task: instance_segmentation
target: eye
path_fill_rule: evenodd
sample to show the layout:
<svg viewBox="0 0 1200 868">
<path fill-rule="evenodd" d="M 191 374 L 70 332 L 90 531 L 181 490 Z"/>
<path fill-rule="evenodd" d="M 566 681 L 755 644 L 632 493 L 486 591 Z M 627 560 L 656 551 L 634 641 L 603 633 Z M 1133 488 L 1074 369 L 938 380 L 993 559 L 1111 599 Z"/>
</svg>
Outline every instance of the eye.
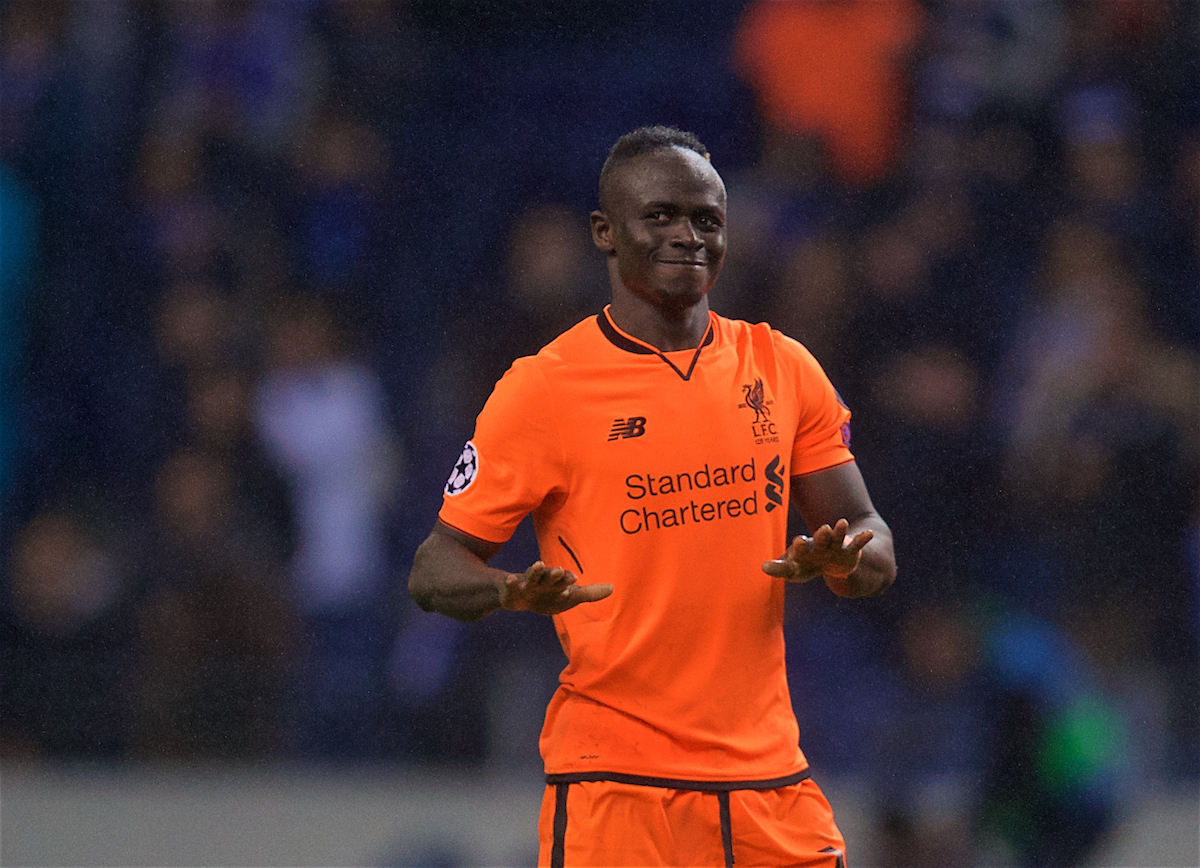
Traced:
<svg viewBox="0 0 1200 868">
<path fill-rule="evenodd" d="M 660 209 L 647 213 L 647 219 L 654 223 L 663 224 L 670 222 L 670 215 L 665 211 Z"/>
</svg>

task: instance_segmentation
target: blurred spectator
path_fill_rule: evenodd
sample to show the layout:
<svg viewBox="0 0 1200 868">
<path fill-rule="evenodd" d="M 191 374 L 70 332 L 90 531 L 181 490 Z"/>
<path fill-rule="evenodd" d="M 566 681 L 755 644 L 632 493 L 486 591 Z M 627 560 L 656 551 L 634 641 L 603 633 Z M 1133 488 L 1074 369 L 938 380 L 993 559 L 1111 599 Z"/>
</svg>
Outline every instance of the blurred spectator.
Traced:
<svg viewBox="0 0 1200 868">
<path fill-rule="evenodd" d="M 989 722 L 986 691 L 975 628 L 959 606 L 931 603 L 914 607 L 900 627 L 900 644 L 903 655 L 898 697 L 886 723 L 880 728 L 872 772 L 876 816 L 881 817 L 881 833 L 873 864 L 902 868 L 923 868 L 927 866 L 962 866 L 975 864 L 978 812 L 982 797 Z"/>
<path fill-rule="evenodd" d="M 8 597 L 0 608 L 0 654 L 5 662 L 0 669 L 0 751 L 7 755 L 53 757 L 119 757 L 125 746 L 126 692 L 131 653 L 130 586 L 117 558 L 101 534 L 70 512 L 43 509 L 20 529 L 8 559 Z"/>
<path fill-rule="evenodd" d="M 506 304 L 512 325 L 503 349 L 509 360 L 536 352 L 551 339 L 588 316 L 597 313 L 606 300 L 601 270 L 595 267 L 597 255 L 592 246 L 585 216 L 563 206 L 550 204 L 535 207 L 522 214 L 514 221 L 508 239 Z"/>
<path fill-rule="evenodd" d="M 807 759 L 822 774 L 865 780 L 873 774 L 877 747 L 883 744 L 890 717 L 899 703 L 900 686 L 884 619 L 880 617 L 880 601 L 870 601 L 865 607 L 849 608 L 831 595 L 787 594 L 784 629 L 790 689 Z"/>
<path fill-rule="evenodd" d="M 1087 223 L 1061 222 L 1051 232 L 1043 265 L 1041 294 L 1027 314 L 1009 362 L 1010 376 L 999 408 L 1007 442 L 1009 477 L 1023 498 L 1067 504 L 1111 496 L 1123 451 L 1154 449 L 1160 461 L 1182 461 L 1194 467 L 1200 418 L 1200 362 L 1192 352 L 1165 344 L 1153 332 L 1147 320 L 1142 290 L 1122 263 L 1115 239 Z"/>
<path fill-rule="evenodd" d="M 1041 269 L 1039 294 L 1022 317 L 997 394 L 995 420 L 1004 445 L 1004 481 L 1016 512 L 1036 511 L 1042 519 L 1030 532 L 1028 550 L 1041 550 L 1060 564 L 1063 582 L 1037 590 L 1040 597 L 1073 596 L 1072 588 L 1087 587 L 1090 600 L 1174 598 L 1181 592 L 1183 521 L 1194 500 L 1200 471 L 1200 362 L 1195 353 L 1160 340 L 1147 320 L 1144 294 L 1122 262 L 1119 248 L 1111 235 L 1087 224 L 1060 221 L 1050 233 Z M 1135 574 L 1103 552 L 1111 546 L 1135 545 L 1149 526 L 1163 542 L 1141 557 Z M 1184 630 L 1177 612 L 1159 608 L 1154 615 L 1161 656 Z M 1080 546 L 1076 540 L 1107 540 L 1107 546 Z"/>
<path fill-rule="evenodd" d="M 385 536 L 388 509 L 398 489 L 398 443 L 387 421 L 383 395 L 376 376 L 366 366 L 352 359 L 331 313 L 317 298 L 300 296 L 283 301 L 272 321 L 267 346 L 267 367 L 253 400 L 253 419 L 264 446 L 291 489 L 296 546 L 289 568 L 291 595 L 304 629 L 297 674 L 296 749 L 308 756 L 368 756 L 378 752 L 384 693 L 384 671 L 391 631 L 388 614 L 382 603 L 388 563 Z"/>
<path fill-rule="evenodd" d="M 982 296 L 987 310 L 975 318 L 982 322 L 992 321 L 1001 350 L 1009 341 L 1013 324 L 1011 311 L 1020 308 L 1046 225 L 1060 206 L 1053 139 L 1042 116 L 989 108 L 975 114 L 964 133 L 965 177 L 958 186 L 969 198 L 975 218 L 975 232 L 969 243 L 981 278 L 975 289 Z"/>
<path fill-rule="evenodd" d="M 1128 723 L 1099 683 L 1090 660 L 1062 630 L 1049 621 L 1010 611 L 995 616 L 986 636 L 989 673 L 993 680 L 991 741 L 987 753 L 989 763 L 982 810 L 983 837 L 988 843 L 984 856 L 988 862 L 1012 862 L 1024 866 L 1082 866 L 1118 817 L 1126 778 L 1130 732 Z"/>
<path fill-rule="evenodd" d="M 49 91 L 55 79 L 62 71 L 64 33 L 68 11 L 66 4 L 37 2 L 33 0 L 19 0 L 8 3 L 0 12 L 0 76 L 4 81 L 5 98 L 0 103 L 0 153 L 10 159 L 22 157 L 34 136 L 38 120 L 37 110 Z"/>
<path fill-rule="evenodd" d="M 282 748 L 285 683 L 293 630 L 283 594 L 281 554 L 271 531 L 260 522 L 251 505 L 238 500 L 230 467 L 219 456 L 185 449 L 169 457 L 156 476 L 154 525 L 140 547 L 141 594 L 137 607 L 138 663 L 132 686 L 131 751 L 144 756 L 256 757 L 277 754 Z"/>
<path fill-rule="evenodd" d="M 1008 338 L 1004 309 L 1012 302 L 986 290 L 988 276 L 976 252 L 977 222 L 972 202 L 952 185 L 938 184 L 909 194 L 890 218 L 864 228 L 859 235 L 859 248 L 856 258 L 864 290 L 862 299 L 855 309 L 854 331 L 859 340 L 855 356 L 872 368 L 880 363 L 880 355 L 890 348 L 907 348 L 928 338 L 952 345 L 978 365 L 993 366 Z"/>
<path fill-rule="evenodd" d="M 410 3 L 385 0 L 332 0 L 317 10 L 329 34 L 328 48 L 331 90 L 343 95 L 356 116 L 375 118 L 387 122 L 397 121 L 414 98 L 423 69 L 429 63 L 429 46 L 412 24 L 413 12 Z"/>
<path fill-rule="evenodd" d="M 979 368 L 966 355 L 943 342 L 927 341 L 907 350 L 892 353 L 877 371 L 867 394 L 873 424 L 858 436 L 856 450 L 868 468 L 887 458 L 912 470 L 904 480 L 890 474 L 871 480 L 874 500 L 897 527 L 897 556 L 911 582 L 903 599 L 906 607 L 931 596 L 945 598 L 966 593 L 966 565 L 971 561 L 995 508 L 989 461 L 992 457 L 984 425 L 985 388 Z M 928 529 L 937 527 L 938 545 L 928 545 Z"/>
<path fill-rule="evenodd" d="M 299 180 L 298 210 L 295 242 L 298 248 L 299 276 L 306 283 L 330 292 L 363 291 L 371 275 L 365 272 L 365 264 L 375 261 L 381 197 L 388 166 L 387 144 L 370 125 L 342 116 L 330 106 L 316 117 L 300 139 L 295 159 Z"/>
<path fill-rule="evenodd" d="M 174 131 L 170 134 L 153 134 L 143 142 L 134 194 L 139 206 L 138 216 L 141 253 L 163 279 L 184 281 L 206 280 L 226 276 L 232 248 L 227 220 L 219 210 L 213 196 L 204 186 L 201 164 L 201 144 L 198 138 Z"/>
<path fill-rule="evenodd" d="M 1065 74 L 1088 79 L 1116 73 L 1151 79 L 1169 74 L 1176 60 L 1173 55 L 1185 45 L 1187 24 L 1194 26 L 1193 8 L 1163 0 L 1144 0 L 1135 4 L 1118 0 L 1102 0 L 1094 3 L 1064 3 L 1066 18 L 1066 45 L 1070 66 Z"/>
<path fill-rule="evenodd" d="M 250 380 L 243 371 L 248 343 L 256 324 L 248 321 L 229 294 L 206 282 L 184 282 L 171 285 L 159 299 L 154 331 L 158 355 L 176 388 L 170 397 L 178 399 L 175 442 L 187 443 L 205 453 L 218 456 L 230 466 L 238 496 L 253 508 L 275 537 L 277 549 L 289 548 L 291 531 L 283 482 L 266 459 L 250 423 Z"/>
<path fill-rule="evenodd" d="M 738 69 L 755 90 L 761 116 L 771 126 L 792 135 L 815 136 L 823 143 L 832 173 L 848 186 L 867 187 L 883 179 L 893 166 L 902 143 L 908 100 L 907 61 L 923 28 L 924 14 L 919 4 L 905 0 L 884 4 L 863 0 L 759 0 L 748 6 L 736 38 Z"/>
<path fill-rule="evenodd" d="M 762 154 L 755 166 L 731 177 L 728 187 L 730 221 L 727 255 L 718 297 L 713 300 L 723 314 L 757 320 L 767 315 L 766 310 L 779 308 L 772 300 L 780 266 L 787 251 L 837 229 L 837 222 L 848 209 L 828 175 L 818 141 L 768 127 L 762 133 Z M 788 320 L 794 322 L 798 314 L 792 311 Z"/>
<path fill-rule="evenodd" d="M 204 373 L 225 364 L 231 350 L 231 321 L 233 312 L 227 299 L 216 287 L 207 282 L 178 282 L 169 287 L 160 298 L 156 327 L 156 340 L 159 357 L 168 367 L 180 367 L 185 375 Z"/>
<path fill-rule="evenodd" d="M 799 244 L 778 270 L 778 276 L 767 304 L 765 319 L 781 331 L 803 343 L 815 356 L 840 390 L 846 388 L 858 343 L 852 333 L 851 326 L 858 299 L 858 288 L 853 278 L 852 249 L 844 237 L 825 234 Z"/>
<path fill-rule="evenodd" d="M 1035 3 L 1011 2 L 1004 0 L 950 0 L 926 5 L 933 17 L 917 78 L 917 102 L 919 112 L 930 119 L 953 122 L 967 122 L 982 106 L 1001 104 L 1028 113 L 1049 99 L 1065 67 L 1066 14 L 1059 0 Z"/>
<path fill-rule="evenodd" d="M 323 56 L 306 27 L 305 5 L 235 0 L 174 0 L 163 5 L 168 30 L 168 51 L 163 70 L 164 90 L 158 110 L 167 127 L 182 135 L 211 134 L 237 143 L 263 154 L 279 152 L 295 139 L 313 108 L 327 74 Z"/>
<path fill-rule="evenodd" d="M 1142 181 L 1140 166 L 1130 138 L 1136 108 L 1129 93 L 1117 86 L 1091 86 L 1078 89 L 1067 95 L 1060 108 L 1063 136 L 1067 149 L 1067 186 L 1081 201 L 1078 205 L 1121 205 L 1134 197 Z"/>
<path fill-rule="evenodd" d="M 1067 94 L 1058 108 L 1063 140 L 1066 172 L 1065 205 L 1070 213 L 1106 229 L 1123 248 L 1129 265 L 1138 277 L 1156 285 L 1169 279 L 1160 264 L 1172 261 L 1168 247 L 1171 237 L 1165 220 L 1169 210 L 1154 177 L 1147 171 L 1134 119 L 1142 111 L 1127 88 L 1113 84 L 1081 86 Z"/>
<path fill-rule="evenodd" d="M 1183 754 L 1175 740 L 1191 738 L 1194 732 L 1186 718 L 1187 711 L 1178 707 L 1172 695 L 1176 687 L 1170 683 L 1171 676 L 1154 662 L 1154 618 L 1151 606 L 1106 600 L 1078 604 L 1062 621 L 1066 633 L 1094 665 L 1097 681 L 1115 712 L 1127 720 L 1137 734 L 1125 744 L 1124 775 L 1118 790 L 1123 798 L 1143 794 L 1154 782 L 1172 779 L 1180 770 L 1171 768 L 1171 756 Z M 1181 668 L 1178 676 L 1188 678 Z"/>
<path fill-rule="evenodd" d="M 218 369 L 200 373 L 190 384 L 187 412 L 191 440 L 203 450 L 231 457 L 248 438 L 248 386 L 242 375 L 232 369 Z"/>
</svg>

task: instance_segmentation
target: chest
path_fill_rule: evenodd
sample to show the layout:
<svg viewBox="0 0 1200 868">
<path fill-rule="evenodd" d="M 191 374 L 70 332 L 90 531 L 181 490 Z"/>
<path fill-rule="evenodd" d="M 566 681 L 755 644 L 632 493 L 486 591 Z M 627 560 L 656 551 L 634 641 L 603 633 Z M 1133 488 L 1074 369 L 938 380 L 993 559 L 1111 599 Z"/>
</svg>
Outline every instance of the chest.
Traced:
<svg viewBox="0 0 1200 868">
<path fill-rule="evenodd" d="M 607 373 L 579 385 L 571 396 L 569 431 L 574 433 L 566 439 L 568 466 L 622 480 L 631 474 L 647 479 L 682 479 L 698 473 L 701 479 L 735 477 L 747 466 L 764 467 L 777 457 L 787 457 L 797 429 L 799 413 L 794 384 L 779 367 L 751 356 L 730 354 L 697 367 L 686 380 L 660 359 L 636 358 Z"/>
</svg>

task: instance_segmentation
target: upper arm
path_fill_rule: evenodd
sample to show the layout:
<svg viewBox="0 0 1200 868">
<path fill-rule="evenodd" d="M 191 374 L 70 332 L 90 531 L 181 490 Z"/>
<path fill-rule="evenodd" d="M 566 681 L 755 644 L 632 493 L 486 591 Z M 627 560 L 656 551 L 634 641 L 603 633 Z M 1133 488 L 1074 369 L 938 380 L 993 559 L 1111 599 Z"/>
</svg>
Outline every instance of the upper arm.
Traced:
<svg viewBox="0 0 1200 868">
<path fill-rule="evenodd" d="M 466 550 L 486 564 L 499 552 L 504 544 L 488 541 L 468 534 L 453 527 L 438 519 L 435 524 L 426 542 L 433 541 L 437 544 L 457 545 Z"/>
<path fill-rule="evenodd" d="M 811 532 L 824 524 L 834 524 L 839 518 L 845 518 L 853 524 L 857 520 L 878 516 L 856 462 L 850 461 L 827 469 L 794 477 L 791 481 L 791 499 Z"/>
<path fill-rule="evenodd" d="M 542 503 L 549 493 L 564 486 L 566 476 L 561 442 L 552 414 L 546 413 L 552 391 L 540 364 L 533 358 L 518 359 L 496 386 L 476 420 L 475 431 L 456 467 L 455 485 L 446 489 L 438 518 L 460 533 L 458 541 L 470 548 L 468 536 L 481 540 L 507 541 L 521 520 Z"/>
<path fill-rule="evenodd" d="M 441 597 L 458 595 L 487 587 L 489 581 L 487 563 L 499 550 L 503 544 L 486 541 L 465 533 L 438 520 L 429 535 L 417 550 L 408 579 L 409 592 L 420 607 L 427 611 L 435 611 L 435 602 Z M 481 617 L 487 611 L 481 611 L 474 617 Z"/>
</svg>

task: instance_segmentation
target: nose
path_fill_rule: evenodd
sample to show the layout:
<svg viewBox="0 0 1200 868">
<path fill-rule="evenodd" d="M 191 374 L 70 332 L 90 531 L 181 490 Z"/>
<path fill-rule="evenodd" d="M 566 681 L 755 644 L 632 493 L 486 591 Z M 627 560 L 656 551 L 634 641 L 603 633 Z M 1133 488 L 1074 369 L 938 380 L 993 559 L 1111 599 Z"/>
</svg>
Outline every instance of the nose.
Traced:
<svg viewBox="0 0 1200 868">
<path fill-rule="evenodd" d="M 690 219 L 682 218 L 678 223 L 671 241 L 672 246 L 694 250 L 703 246 L 702 237 Z"/>
</svg>

